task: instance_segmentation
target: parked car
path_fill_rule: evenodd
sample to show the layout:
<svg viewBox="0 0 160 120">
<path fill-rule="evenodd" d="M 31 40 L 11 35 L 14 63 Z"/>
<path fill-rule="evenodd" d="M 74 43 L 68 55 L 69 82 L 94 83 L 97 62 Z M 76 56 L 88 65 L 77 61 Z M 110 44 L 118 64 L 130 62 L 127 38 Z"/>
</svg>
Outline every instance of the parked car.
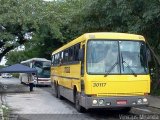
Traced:
<svg viewBox="0 0 160 120">
<path fill-rule="evenodd" d="M 3 73 L 2 76 L 2 78 L 11 78 L 13 76 L 9 73 Z"/>
</svg>

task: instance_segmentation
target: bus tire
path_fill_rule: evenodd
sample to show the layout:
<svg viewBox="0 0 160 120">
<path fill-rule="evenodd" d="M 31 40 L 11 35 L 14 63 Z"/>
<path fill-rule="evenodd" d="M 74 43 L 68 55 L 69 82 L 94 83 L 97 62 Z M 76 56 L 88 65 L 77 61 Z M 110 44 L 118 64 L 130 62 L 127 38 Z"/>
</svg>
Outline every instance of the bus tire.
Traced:
<svg viewBox="0 0 160 120">
<path fill-rule="evenodd" d="M 63 99 L 63 95 L 62 97 L 60 93 L 60 88 L 58 84 L 57 87 L 57 97 L 62 100 Z"/>
<path fill-rule="evenodd" d="M 78 112 L 83 113 L 87 110 L 79 104 L 80 102 L 80 93 L 76 92 L 75 97 L 75 107 Z"/>
<path fill-rule="evenodd" d="M 56 98 L 58 98 L 58 90 L 57 85 L 58 84 L 54 83 L 54 87 L 55 93 Z"/>
</svg>

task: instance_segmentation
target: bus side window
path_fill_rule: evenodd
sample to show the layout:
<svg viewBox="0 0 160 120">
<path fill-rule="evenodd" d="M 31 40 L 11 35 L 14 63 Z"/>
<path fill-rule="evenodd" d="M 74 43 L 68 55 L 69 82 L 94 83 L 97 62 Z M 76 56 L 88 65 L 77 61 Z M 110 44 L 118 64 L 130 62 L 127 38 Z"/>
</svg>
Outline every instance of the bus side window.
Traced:
<svg viewBox="0 0 160 120">
<path fill-rule="evenodd" d="M 59 63 L 60 54 L 58 53 L 56 54 L 55 55 L 55 60 L 54 64 L 58 65 Z"/>
<path fill-rule="evenodd" d="M 64 56 L 64 52 L 62 51 L 60 54 L 60 60 L 59 60 L 61 65 L 62 64 L 63 64 L 64 59 L 63 61 Z"/>
<path fill-rule="evenodd" d="M 84 62 L 85 50 L 85 45 L 83 45 L 82 48 L 83 54 L 83 58 L 82 56 L 83 60 L 81 62 L 81 75 L 84 76 Z"/>
<path fill-rule="evenodd" d="M 52 65 L 54 65 L 54 55 L 52 55 Z"/>
<path fill-rule="evenodd" d="M 64 63 L 68 63 L 68 58 L 69 52 L 68 54 L 68 49 L 64 51 Z"/>
<path fill-rule="evenodd" d="M 74 61 L 79 61 L 79 60 L 78 53 L 79 55 L 80 44 L 76 44 L 74 47 Z"/>
<path fill-rule="evenodd" d="M 74 53 L 74 47 L 70 47 L 68 51 L 69 51 L 69 62 L 73 62 L 74 61 L 73 57 Z"/>
</svg>

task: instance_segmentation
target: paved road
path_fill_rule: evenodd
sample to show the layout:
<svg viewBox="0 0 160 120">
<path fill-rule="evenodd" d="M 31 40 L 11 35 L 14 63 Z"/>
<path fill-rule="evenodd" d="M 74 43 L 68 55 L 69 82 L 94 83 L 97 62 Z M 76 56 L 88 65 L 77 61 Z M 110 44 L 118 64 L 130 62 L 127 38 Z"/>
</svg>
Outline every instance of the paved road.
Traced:
<svg viewBox="0 0 160 120">
<path fill-rule="evenodd" d="M 29 92 L 29 88 L 27 86 L 20 84 L 19 80 L 14 78 L 8 79 L 6 79 L 0 78 L 0 83 L 7 86 L 7 89 L 5 89 L 6 94 L 5 92 L 2 97 L 3 103 L 7 105 L 11 110 L 11 117 L 13 117 L 22 120 L 58 120 L 64 120 L 62 119 L 69 120 L 98 120 L 116 120 L 129 118 L 132 119 L 132 117 L 138 118 L 143 117 L 145 119 L 146 116 L 140 116 L 143 114 L 160 114 L 160 110 L 158 109 L 147 107 L 137 108 L 133 108 L 129 114 L 125 114 L 118 112 L 120 111 L 99 110 L 91 110 L 86 113 L 81 114 L 76 111 L 73 104 L 67 100 L 66 99 L 62 100 L 57 99 L 54 95 L 54 93 L 51 87 L 41 87 L 35 88 L 33 92 Z M 156 118 L 158 117 L 156 116 L 152 116 Z"/>
</svg>

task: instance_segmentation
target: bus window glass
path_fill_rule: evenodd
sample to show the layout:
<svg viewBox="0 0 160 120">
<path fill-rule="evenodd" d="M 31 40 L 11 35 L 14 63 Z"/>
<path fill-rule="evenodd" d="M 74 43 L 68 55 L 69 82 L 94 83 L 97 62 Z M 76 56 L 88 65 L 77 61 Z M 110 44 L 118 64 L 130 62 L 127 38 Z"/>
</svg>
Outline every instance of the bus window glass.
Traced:
<svg viewBox="0 0 160 120">
<path fill-rule="evenodd" d="M 78 57 L 80 46 L 80 44 L 76 44 L 74 47 L 74 61 L 79 61 Z"/>
<path fill-rule="evenodd" d="M 63 59 L 63 52 L 61 52 L 61 59 Z"/>
<path fill-rule="evenodd" d="M 68 54 L 69 56 L 68 50 L 65 50 L 64 53 L 64 63 L 67 63 L 68 61 Z"/>
<path fill-rule="evenodd" d="M 148 71 L 147 68 L 147 63 L 145 51 L 146 51 L 144 42 L 128 41 L 121 41 L 119 42 L 120 46 L 120 50 L 121 56 L 123 61 L 121 71 L 123 73 L 130 73 L 132 69 L 134 71 L 132 72 L 139 73 L 146 73 Z M 130 68 L 127 67 L 129 66 Z"/>
<path fill-rule="evenodd" d="M 104 74 L 109 71 L 112 66 L 118 62 L 118 42 L 116 41 L 89 41 L 88 43 L 87 60 L 87 69 L 88 73 L 95 74 Z M 117 64 L 110 73 L 116 74 L 120 72 Z"/>
<path fill-rule="evenodd" d="M 38 77 L 42 77 L 47 78 L 50 76 L 50 62 L 36 61 L 34 63 L 34 68 L 36 68 L 38 73 Z"/>
<path fill-rule="evenodd" d="M 100 40 L 91 40 L 88 42 L 87 51 L 87 72 L 90 74 L 147 74 L 148 72 L 147 66 L 146 49 L 145 44 L 144 42 L 136 41 L 126 41 L 128 40 L 120 41 L 112 41 L 106 40 L 108 41 Z"/>
<path fill-rule="evenodd" d="M 39 77 L 48 78 L 50 77 L 50 67 L 44 67 L 40 73 L 39 72 Z"/>
<path fill-rule="evenodd" d="M 71 47 L 69 49 L 69 62 L 73 62 L 73 57 L 74 49 L 75 48 Z"/>
<path fill-rule="evenodd" d="M 54 54 L 52 57 L 52 64 L 54 64 Z"/>
<path fill-rule="evenodd" d="M 58 52 L 56 55 L 55 53 L 55 64 L 59 64 L 59 58 L 60 56 Z"/>
</svg>

